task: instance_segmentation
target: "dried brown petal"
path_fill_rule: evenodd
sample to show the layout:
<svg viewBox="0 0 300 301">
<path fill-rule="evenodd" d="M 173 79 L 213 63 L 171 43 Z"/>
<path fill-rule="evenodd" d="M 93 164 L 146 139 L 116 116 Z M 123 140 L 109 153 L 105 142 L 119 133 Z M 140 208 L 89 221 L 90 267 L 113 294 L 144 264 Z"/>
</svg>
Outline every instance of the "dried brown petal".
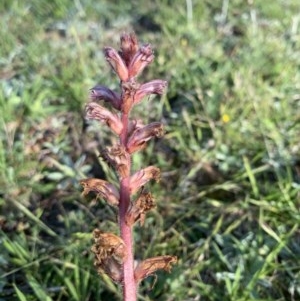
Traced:
<svg viewBox="0 0 300 301">
<path fill-rule="evenodd" d="M 170 272 L 172 266 L 170 265 L 177 263 L 177 258 L 178 257 L 174 256 L 164 255 L 166 256 L 159 256 L 151 258 L 149 258 L 139 263 L 134 272 L 135 278 L 136 281 L 139 282 L 144 279 L 151 275 L 152 275 L 158 270 L 162 269 L 168 272 Z"/>
<path fill-rule="evenodd" d="M 151 138 L 156 137 L 161 137 L 164 133 L 163 129 L 163 125 L 159 122 L 153 122 L 141 128 L 136 129 L 130 137 L 127 144 L 127 149 L 130 154 L 134 152 L 138 151 L 142 149 L 146 146 L 146 142 L 150 140 Z"/>
<path fill-rule="evenodd" d="M 120 110 L 121 106 L 121 98 L 119 94 L 113 91 L 106 87 L 99 85 L 97 85 L 91 89 L 90 95 L 91 99 L 95 101 L 104 100 L 105 102 L 109 102 L 115 109 Z"/>
<path fill-rule="evenodd" d="M 94 263 L 99 273 L 106 273 L 114 282 L 121 283 L 123 279 L 122 262 L 126 259 L 127 255 L 125 245 L 122 239 L 112 233 L 104 233 L 98 229 L 93 230 L 93 237 L 95 242 L 91 249 L 95 255 L 95 259 Z"/>
<path fill-rule="evenodd" d="M 114 257 L 110 257 L 105 259 L 100 262 L 97 260 L 94 261 L 94 265 L 96 268 L 98 273 L 100 274 L 104 273 L 110 277 L 114 282 L 118 283 L 122 283 L 123 279 L 123 275 L 122 266 Z"/>
<path fill-rule="evenodd" d="M 97 260 L 100 262 L 104 259 L 105 259 L 112 256 L 121 263 L 122 262 L 126 259 L 127 255 L 126 248 L 124 243 L 122 239 L 116 235 L 112 233 L 106 233 L 96 228 L 93 232 L 93 236 L 95 243 L 92 248 L 92 251 L 95 255 Z"/>
<path fill-rule="evenodd" d="M 126 215 L 125 220 L 127 224 L 127 225 L 132 226 L 135 222 L 139 220 L 141 225 L 141 227 L 144 223 L 146 213 L 156 206 L 155 201 L 151 194 L 152 193 L 144 192 L 139 197 L 131 206 L 129 210 Z"/>
<path fill-rule="evenodd" d="M 88 178 L 90 179 L 85 179 L 80 181 L 80 183 L 83 187 L 84 188 L 83 195 L 85 195 L 89 193 L 89 192 L 93 192 L 97 193 L 97 195 L 104 198 L 110 205 L 117 206 L 119 205 L 119 198 L 120 200 L 119 192 L 115 187 L 115 186 L 108 182 L 104 180 L 93 178 Z"/>
<path fill-rule="evenodd" d="M 130 62 L 128 67 L 129 73 L 129 77 L 131 78 L 136 76 L 148 65 L 153 61 L 154 57 L 152 49 L 150 44 L 147 44 L 142 46 L 134 56 Z"/>
<path fill-rule="evenodd" d="M 102 157 L 111 165 L 117 170 L 121 178 L 127 177 L 129 173 L 130 157 L 126 150 L 123 146 L 119 145 L 116 145 L 111 147 L 107 147 L 102 153 Z"/>
<path fill-rule="evenodd" d="M 125 34 L 122 34 L 120 39 L 121 41 L 121 55 L 127 66 L 128 66 L 129 63 L 138 50 L 139 47 L 137 38 L 135 34 L 133 33 L 128 34 L 124 33 Z"/>
<path fill-rule="evenodd" d="M 130 190 L 131 194 L 133 194 L 138 191 L 141 187 L 145 185 L 148 181 L 153 180 L 159 181 L 160 179 L 160 169 L 154 166 L 149 166 L 145 168 L 138 171 L 130 177 Z"/>
<path fill-rule="evenodd" d="M 121 132 L 123 127 L 122 123 L 118 115 L 114 114 L 107 109 L 101 106 L 94 102 L 91 102 L 87 104 L 86 109 L 86 117 L 89 119 L 93 119 L 107 124 L 111 129 L 114 132 L 119 136 Z"/>
<path fill-rule="evenodd" d="M 121 81 L 127 81 L 128 79 L 128 70 L 124 62 L 116 50 L 110 47 L 106 47 L 104 50 L 104 53 L 107 61 L 108 61 L 112 68 L 116 73 L 119 77 Z"/>
<path fill-rule="evenodd" d="M 161 80 L 154 80 L 147 83 L 141 85 L 134 95 L 134 104 L 136 104 L 140 102 L 145 96 L 153 94 L 162 95 L 167 85 L 167 81 Z"/>
</svg>

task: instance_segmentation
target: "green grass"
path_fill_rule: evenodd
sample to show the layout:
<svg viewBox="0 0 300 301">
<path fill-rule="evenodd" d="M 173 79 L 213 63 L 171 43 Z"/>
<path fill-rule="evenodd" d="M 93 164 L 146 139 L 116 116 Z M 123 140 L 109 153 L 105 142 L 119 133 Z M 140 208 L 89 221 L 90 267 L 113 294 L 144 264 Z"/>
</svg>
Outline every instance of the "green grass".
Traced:
<svg viewBox="0 0 300 301">
<path fill-rule="evenodd" d="M 93 257 L 90 251 L 92 230 L 96 227 L 117 233 L 116 213 L 101 201 L 81 196 L 80 179 L 90 177 L 114 179 L 113 173 L 97 156 L 100 148 L 114 140 L 107 130 L 94 124 L 88 126 L 82 116 L 90 88 L 99 83 L 117 90 L 118 84 L 105 61 L 101 48 L 109 45 L 117 47 L 120 32 L 135 30 L 142 42 L 149 42 L 154 46 L 156 58 L 141 81 L 157 78 L 167 79 L 170 83 L 165 97 L 146 100 L 133 113 L 146 121 L 161 120 L 166 124 L 166 135 L 134 157 L 134 169 L 153 164 L 162 169 L 162 182 L 151 187 L 159 206 L 147 216 L 144 227 L 135 229 L 137 259 L 166 254 L 178 255 L 179 261 L 170 274 L 160 273 L 153 289 L 154 277 L 143 282 L 140 292 L 140 300 L 178 301 L 207 300 L 211 301 L 300 300 L 300 39 L 299 0 L 252 1 L 149 1 L 142 5 L 140 1 L 36 1 L 6 1 L 0 3 L 0 188 L 0 300 L 53 300 L 64 301 L 121 300 L 120 289 L 107 278 L 98 276 L 93 266 Z"/>
</svg>

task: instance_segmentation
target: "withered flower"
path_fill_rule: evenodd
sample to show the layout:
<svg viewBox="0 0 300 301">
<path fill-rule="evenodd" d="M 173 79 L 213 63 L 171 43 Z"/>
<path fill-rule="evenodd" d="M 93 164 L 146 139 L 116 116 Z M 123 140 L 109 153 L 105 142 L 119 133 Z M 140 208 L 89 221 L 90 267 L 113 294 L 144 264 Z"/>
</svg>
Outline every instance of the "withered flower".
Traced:
<svg viewBox="0 0 300 301">
<path fill-rule="evenodd" d="M 127 67 L 122 59 L 118 53 L 114 48 L 109 47 L 105 47 L 104 50 L 104 52 L 106 59 L 111 66 L 112 68 L 117 74 L 122 81 L 127 81 L 129 77 L 129 75 Z"/>
<path fill-rule="evenodd" d="M 146 45 L 141 46 L 137 53 L 134 56 L 130 62 L 128 67 L 129 75 L 130 78 L 134 77 L 141 73 L 143 69 L 153 61 L 154 57 L 152 49 L 150 44 L 146 44 Z"/>
<path fill-rule="evenodd" d="M 141 225 L 141 227 L 144 223 L 146 213 L 156 206 L 155 201 L 150 192 L 143 192 L 135 202 L 133 202 L 129 210 L 126 215 L 125 219 L 127 224 L 131 227 L 135 222 L 139 220 Z"/>
<path fill-rule="evenodd" d="M 168 272 L 170 272 L 170 271 L 172 267 L 171 265 L 176 263 L 177 262 L 177 258 L 178 257 L 174 256 L 164 255 L 166 256 L 159 256 L 151 258 L 149 258 L 139 263 L 137 267 L 136 266 L 134 274 L 136 282 L 139 282 L 144 279 L 151 275 L 152 275 L 158 270 L 162 269 Z"/>
<path fill-rule="evenodd" d="M 111 147 L 107 147 L 101 154 L 105 161 L 106 161 L 115 168 L 118 172 L 121 178 L 128 176 L 129 170 L 128 163 L 130 159 L 130 155 L 129 155 L 124 147 L 118 144 L 119 145 L 116 145 Z"/>
<path fill-rule="evenodd" d="M 121 263 L 122 262 L 126 259 L 127 255 L 126 248 L 124 243 L 122 239 L 116 235 L 112 233 L 105 233 L 98 229 L 94 229 L 93 234 L 93 236 L 95 243 L 93 246 L 93 249 L 96 256 L 99 261 L 112 256 L 116 259 Z"/>
<path fill-rule="evenodd" d="M 108 257 L 110 258 L 106 258 L 101 261 L 95 260 L 94 262 L 94 266 L 95 266 L 98 273 L 101 274 L 103 273 L 109 276 L 114 282 L 118 283 L 122 283 L 123 279 L 122 265 L 113 257 Z M 92 247 L 91 249 L 94 254 L 96 250 Z"/>
<path fill-rule="evenodd" d="M 154 80 L 147 83 L 141 85 L 134 95 L 134 104 L 136 104 L 140 102 L 145 96 L 153 94 L 162 95 L 167 85 L 167 81 L 161 80 L 157 79 L 159 80 Z"/>
<path fill-rule="evenodd" d="M 113 91 L 106 87 L 99 85 L 98 85 L 89 90 L 91 91 L 90 94 L 91 99 L 94 101 L 104 100 L 106 102 L 110 103 L 115 109 L 120 110 L 121 106 L 121 96 L 117 93 Z"/>
<path fill-rule="evenodd" d="M 121 43 L 121 52 L 120 54 L 125 62 L 126 65 L 128 66 L 129 63 L 138 50 L 139 47 L 137 38 L 135 34 L 133 33 L 128 34 L 124 33 L 125 34 L 122 34 L 120 39 Z"/>
<path fill-rule="evenodd" d="M 85 195 L 89 193 L 89 192 L 93 192 L 97 193 L 97 196 L 99 196 L 105 199 L 110 205 L 114 206 L 118 206 L 120 197 L 119 192 L 114 185 L 104 180 L 93 178 L 88 178 L 90 179 L 85 179 L 80 181 L 80 183 L 83 187 L 84 188 L 83 195 Z"/>
<path fill-rule="evenodd" d="M 122 263 L 126 258 L 127 255 L 125 245 L 122 239 L 112 233 L 104 233 L 98 229 L 94 229 L 93 234 L 94 240 L 95 242 L 91 249 L 95 256 L 94 264 L 96 267 L 99 273 L 105 272 L 114 282 L 121 283 L 123 279 L 122 267 Z"/>
<path fill-rule="evenodd" d="M 145 168 L 138 171 L 130 177 L 130 193 L 133 194 L 136 192 L 143 186 L 148 182 L 151 180 L 154 180 L 158 182 L 160 179 L 160 169 L 154 166 L 149 166 Z"/>
<path fill-rule="evenodd" d="M 123 125 L 119 117 L 115 114 L 111 112 L 107 109 L 94 102 L 91 102 L 86 105 L 86 117 L 89 119 L 93 119 L 107 124 L 112 130 L 114 132 L 118 135 L 122 132 Z"/>
<path fill-rule="evenodd" d="M 150 140 L 151 138 L 155 137 L 159 138 L 163 136 L 164 132 L 163 129 L 163 125 L 159 122 L 153 122 L 141 128 L 136 129 L 132 134 L 129 139 L 127 145 L 127 149 L 129 153 L 132 153 L 138 151 L 142 149 L 146 146 L 146 142 Z"/>
</svg>

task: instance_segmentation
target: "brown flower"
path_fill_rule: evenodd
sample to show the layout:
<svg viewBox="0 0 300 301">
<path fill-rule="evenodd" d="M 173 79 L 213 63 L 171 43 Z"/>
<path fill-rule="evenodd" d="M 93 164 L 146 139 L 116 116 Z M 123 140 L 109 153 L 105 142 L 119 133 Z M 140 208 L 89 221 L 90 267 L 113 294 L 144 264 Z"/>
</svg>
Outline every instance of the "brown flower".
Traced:
<svg viewBox="0 0 300 301">
<path fill-rule="evenodd" d="M 126 248 L 124 243 L 122 239 L 116 235 L 112 233 L 105 233 L 98 229 L 94 229 L 93 234 L 93 236 L 95 243 L 93 246 L 93 251 L 95 254 L 98 260 L 100 261 L 108 257 L 114 256 L 120 263 L 124 261 L 126 259 L 127 255 Z"/>
<path fill-rule="evenodd" d="M 94 260 L 94 265 L 96 268 L 98 273 L 100 274 L 104 273 L 110 277 L 114 282 L 118 283 L 122 283 L 123 279 L 123 275 L 122 266 L 114 257 L 108 257 L 99 262 L 98 260 Z M 92 249 L 92 253 L 96 251 L 93 246 Z"/>
<path fill-rule="evenodd" d="M 107 147 L 102 153 L 103 158 L 111 165 L 117 170 L 121 178 L 127 177 L 129 172 L 129 167 L 130 157 L 129 155 L 124 147 L 118 144 L 118 145 L 113 146 L 111 147 Z"/>
<path fill-rule="evenodd" d="M 145 96 L 153 94 L 162 95 L 167 85 L 167 81 L 157 79 L 141 85 L 134 95 L 134 104 L 136 104 L 140 102 Z"/>
<path fill-rule="evenodd" d="M 129 153 L 132 153 L 138 151 L 142 149 L 146 146 L 146 142 L 150 140 L 151 138 L 155 137 L 159 138 L 163 136 L 164 132 L 163 129 L 163 125 L 159 122 L 153 122 L 141 128 L 137 128 L 132 134 L 129 139 L 127 145 L 127 149 Z"/>
<path fill-rule="evenodd" d="M 126 220 L 127 225 L 132 226 L 135 222 L 139 220 L 141 225 L 141 227 L 144 223 L 146 213 L 156 206 L 155 201 L 151 194 L 152 193 L 144 192 L 139 197 L 131 206 L 128 212 L 127 212 L 125 220 Z"/>
<path fill-rule="evenodd" d="M 178 257 L 174 256 L 164 255 L 166 256 L 159 256 L 151 258 L 149 258 L 139 263 L 137 267 L 136 266 L 135 271 L 134 273 L 136 281 L 139 282 L 144 279 L 151 275 L 152 275 L 158 270 L 162 269 L 168 272 L 170 271 L 172 266 L 171 265 L 176 263 L 177 262 L 177 258 Z"/>
<path fill-rule="evenodd" d="M 129 63 L 138 50 L 139 47 L 137 38 L 135 34 L 133 33 L 128 34 L 124 33 L 125 34 L 122 34 L 120 39 L 121 41 L 121 53 L 120 53 L 127 66 L 128 66 Z"/>
<path fill-rule="evenodd" d="M 160 179 L 160 169 L 154 166 L 149 166 L 145 168 L 138 171 L 130 177 L 130 190 L 131 194 L 134 194 L 136 192 L 143 186 L 148 182 L 151 180 L 154 180 L 158 182 Z"/>
<path fill-rule="evenodd" d="M 111 112 L 107 109 L 94 102 L 91 102 L 86 105 L 86 117 L 89 119 L 94 119 L 104 123 L 108 125 L 112 130 L 114 132 L 119 136 L 121 132 L 123 127 L 122 123 L 119 117 L 115 114 Z"/>
<path fill-rule="evenodd" d="M 118 283 L 121 283 L 123 279 L 122 262 L 126 259 L 127 255 L 125 245 L 122 239 L 112 233 L 105 233 L 99 230 L 98 228 L 93 231 L 94 244 L 91 249 L 95 256 L 94 264 L 96 267 L 98 272 L 107 274 L 112 280 Z"/>
<path fill-rule="evenodd" d="M 142 46 L 134 56 L 130 62 L 128 67 L 129 75 L 130 78 L 134 77 L 141 73 L 143 69 L 153 61 L 154 57 L 152 49 L 150 44 L 147 44 Z"/>
<path fill-rule="evenodd" d="M 127 81 L 129 77 L 128 69 L 127 68 L 124 61 L 122 59 L 118 53 L 114 48 L 109 47 L 105 47 L 104 50 L 104 52 L 106 59 L 116 73 L 122 82 L 123 81 Z"/>
<path fill-rule="evenodd" d="M 122 82 L 121 84 L 122 92 L 122 104 L 121 109 L 122 107 L 122 112 L 128 114 L 131 109 L 133 105 L 134 97 L 135 94 L 138 89 L 139 89 L 140 85 L 141 84 L 137 83 L 134 79 L 130 79 L 126 82 Z"/>
<path fill-rule="evenodd" d="M 104 180 L 93 178 L 88 178 L 90 179 L 85 179 L 80 181 L 80 183 L 83 187 L 84 188 L 83 195 L 85 195 L 89 193 L 90 192 L 96 192 L 98 197 L 99 195 L 105 199 L 110 205 L 117 206 L 119 205 L 119 199 L 120 197 L 119 192 L 114 185 Z"/>
<path fill-rule="evenodd" d="M 91 99 L 95 101 L 95 100 L 99 101 L 100 100 L 104 100 L 105 102 L 109 102 L 115 109 L 120 110 L 121 106 L 121 98 L 119 94 L 113 91 L 106 87 L 99 85 L 97 85 L 91 89 L 90 95 Z"/>
</svg>

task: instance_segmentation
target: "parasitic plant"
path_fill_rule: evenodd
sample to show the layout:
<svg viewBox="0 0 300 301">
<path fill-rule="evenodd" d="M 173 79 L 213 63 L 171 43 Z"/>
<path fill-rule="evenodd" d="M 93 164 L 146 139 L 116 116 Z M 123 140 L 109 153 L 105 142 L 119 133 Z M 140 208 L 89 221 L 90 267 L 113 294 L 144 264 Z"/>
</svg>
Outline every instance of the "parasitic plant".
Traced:
<svg viewBox="0 0 300 301">
<path fill-rule="evenodd" d="M 154 57 L 151 46 L 147 44 L 140 46 L 135 34 L 122 34 L 121 39 L 121 47 L 119 52 L 109 46 L 104 49 L 106 59 L 120 80 L 120 93 L 115 92 L 103 86 L 98 85 L 91 89 L 90 101 L 86 106 L 86 117 L 106 124 L 119 139 L 115 145 L 108 147 L 102 152 L 102 156 L 117 173 L 119 181 L 119 187 L 101 179 L 91 178 L 80 181 L 85 193 L 94 192 L 105 200 L 108 204 L 117 208 L 120 231 L 119 236 L 112 233 L 106 233 L 96 228 L 93 233 L 94 243 L 91 250 L 95 255 L 95 265 L 99 273 L 105 273 L 115 282 L 121 284 L 123 291 L 123 301 L 136 301 L 138 288 L 140 282 L 160 269 L 168 271 L 177 260 L 176 256 L 159 256 L 146 259 L 136 264 L 134 258 L 133 225 L 139 223 L 142 227 L 147 212 L 156 206 L 152 194 L 143 189 L 145 184 L 151 180 L 160 180 L 160 169 L 154 166 L 149 166 L 137 171 L 132 171 L 131 157 L 137 152 L 145 148 L 148 141 L 154 137 L 161 137 L 163 133 L 163 125 L 159 122 L 155 122 L 145 125 L 139 120 L 130 118 L 131 109 L 142 101 L 144 97 L 153 94 L 161 95 L 166 87 L 168 82 L 161 80 L 153 80 L 147 83 L 141 84 L 137 82 L 137 76 L 153 61 Z M 109 109 L 99 104 L 101 100 L 109 104 Z"/>
</svg>

